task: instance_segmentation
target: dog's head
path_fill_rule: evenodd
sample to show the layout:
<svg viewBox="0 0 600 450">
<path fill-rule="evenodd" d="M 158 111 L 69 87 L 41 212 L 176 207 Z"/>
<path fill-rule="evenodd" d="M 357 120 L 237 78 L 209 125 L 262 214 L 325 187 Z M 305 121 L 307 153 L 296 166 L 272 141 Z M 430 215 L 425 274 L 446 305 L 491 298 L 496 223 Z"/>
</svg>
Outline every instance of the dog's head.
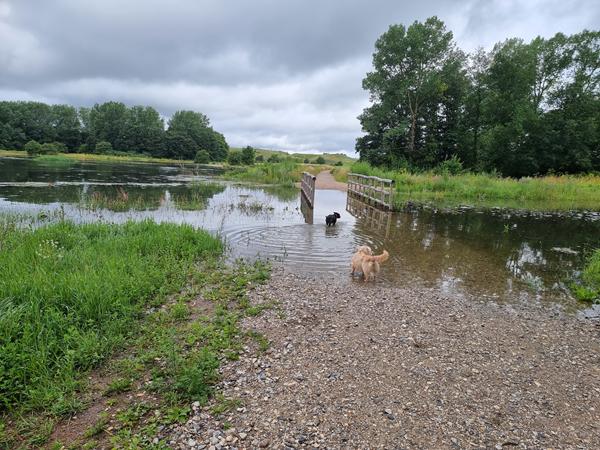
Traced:
<svg viewBox="0 0 600 450">
<path fill-rule="evenodd" d="M 338 212 L 334 212 L 333 214 L 337 219 L 341 218 L 341 216 Z"/>
<path fill-rule="evenodd" d="M 372 250 L 369 246 L 363 245 L 364 246 L 359 246 L 357 249 L 357 253 L 362 253 L 366 255 L 371 255 L 373 254 Z"/>
</svg>

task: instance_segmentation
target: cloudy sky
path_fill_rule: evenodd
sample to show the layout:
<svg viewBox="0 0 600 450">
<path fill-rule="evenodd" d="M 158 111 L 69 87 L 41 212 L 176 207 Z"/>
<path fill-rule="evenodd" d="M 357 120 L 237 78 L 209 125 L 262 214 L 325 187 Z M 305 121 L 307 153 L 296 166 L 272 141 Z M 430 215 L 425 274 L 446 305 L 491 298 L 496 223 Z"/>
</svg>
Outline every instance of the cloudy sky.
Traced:
<svg viewBox="0 0 600 450">
<path fill-rule="evenodd" d="M 361 86 L 361 80 L 369 69 L 375 40 L 393 23 L 408 24 L 437 14 L 452 31 L 459 46 L 468 52 L 479 46 L 488 48 L 498 41 L 517 36 L 529 40 L 537 35 L 550 36 L 559 31 L 571 34 L 585 29 L 598 29 L 600 24 L 600 4 L 595 0 L 422 0 L 416 1 L 382 0 L 0 0 L 0 100 L 31 100 L 87 106 L 110 100 L 154 106 L 166 118 L 179 109 L 192 109 L 207 114 L 216 130 L 224 133 L 230 145 L 305 151 L 309 150 L 354 152 L 354 139 L 361 134 L 357 117 L 369 101 Z"/>
</svg>

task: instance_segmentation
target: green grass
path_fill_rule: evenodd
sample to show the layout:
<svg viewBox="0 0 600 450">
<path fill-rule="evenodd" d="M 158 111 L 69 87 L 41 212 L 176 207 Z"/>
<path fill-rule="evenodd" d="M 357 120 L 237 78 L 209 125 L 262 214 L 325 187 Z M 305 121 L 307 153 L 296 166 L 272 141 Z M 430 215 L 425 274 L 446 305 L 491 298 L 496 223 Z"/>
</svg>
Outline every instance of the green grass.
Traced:
<svg viewBox="0 0 600 450">
<path fill-rule="evenodd" d="M 302 171 L 297 163 L 288 160 L 277 163 L 264 163 L 256 164 L 252 166 L 235 168 L 225 173 L 223 177 L 231 180 L 244 181 L 265 184 L 274 184 L 288 186 L 293 186 L 296 182 L 300 181 Z"/>
<path fill-rule="evenodd" d="M 571 288 L 574 294 L 578 299 L 596 303 L 600 303 L 600 249 L 597 249 L 589 258 L 581 276 L 581 282 L 576 284 L 572 284 Z"/>
<path fill-rule="evenodd" d="M 100 224 L 78 225 L 62 222 L 33 230 L 16 228 L 8 223 L 0 225 L 0 366 L 0 410 L 11 411 L 52 410 L 58 412 L 69 412 L 70 396 L 79 386 L 80 374 L 95 366 L 117 347 L 123 345 L 132 330 L 132 325 L 148 305 L 160 303 L 166 295 L 181 288 L 194 262 L 200 259 L 220 254 L 222 247 L 221 242 L 206 233 L 183 225 L 159 224 L 147 221 L 122 225 Z"/>
<path fill-rule="evenodd" d="M 126 152 L 122 154 L 103 154 L 81 153 L 60 153 L 56 155 L 43 155 L 62 158 L 70 160 L 74 162 L 81 161 L 104 162 L 122 162 L 126 163 L 131 162 L 154 163 L 181 164 L 194 164 L 194 160 L 187 160 L 153 157 Z M 11 150 L 0 150 L 0 157 L 29 157 L 25 151 Z"/>
<path fill-rule="evenodd" d="M 467 202 L 485 206 L 502 206 L 533 209 L 567 210 L 572 209 L 600 209 L 600 175 L 567 176 L 549 176 L 517 179 L 503 178 L 488 174 L 465 173 L 457 175 L 437 175 L 432 172 L 414 173 L 403 171 L 392 171 L 373 167 L 363 162 L 357 162 L 350 167 L 352 172 L 394 180 L 396 189 L 395 207 L 400 209 L 406 201 L 446 201 L 450 203 Z"/>
</svg>

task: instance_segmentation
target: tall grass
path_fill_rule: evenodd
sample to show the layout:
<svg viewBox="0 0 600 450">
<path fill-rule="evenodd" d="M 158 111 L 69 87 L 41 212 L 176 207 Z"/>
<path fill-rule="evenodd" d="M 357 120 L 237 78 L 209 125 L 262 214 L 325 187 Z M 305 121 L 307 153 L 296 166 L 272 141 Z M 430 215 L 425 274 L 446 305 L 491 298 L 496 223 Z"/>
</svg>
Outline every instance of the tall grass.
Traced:
<svg viewBox="0 0 600 450">
<path fill-rule="evenodd" d="M 576 297 L 581 300 L 600 303 L 600 249 L 597 249 L 588 260 L 581 277 L 581 283 L 572 285 L 572 289 Z"/>
<path fill-rule="evenodd" d="M 222 247 L 220 241 L 203 232 L 184 225 L 162 224 L 147 221 L 122 225 L 104 224 L 75 225 L 66 221 L 33 230 L 16 228 L 5 222 L 0 231 L 0 410 L 18 410 L 49 409 L 58 414 L 69 410 L 69 395 L 77 388 L 81 372 L 94 366 L 125 341 L 132 330 L 132 326 L 148 304 L 161 302 L 165 295 L 177 290 L 185 283 L 187 274 L 196 260 L 220 254 Z"/>
<path fill-rule="evenodd" d="M 391 171 L 373 167 L 363 161 L 352 165 L 351 172 L 395 180 L 397 194 L 396 203 L 402 203 L 407 200 L 460 200 L 502 205 L 505 201 L 517 205 L 522 202 L 553 204 L 560 209 L 569 208 L 579 208 L 600 209 L 600 176 L 594 175 L 571 176 L 567 175 L 538 177 L 517 179 L 503 178 L 490 174 L 463 173 L 458 175 L 436 174 L 432 172 L 412 173 L 405 171 Z"/>
<path fill-rule="evenodd" d="M 292 161 L 283 161 L 278 163 L 263 163 L 245 168 L 241 168 L 226 172 L 223 176 L 228 179 L 266 184 L 275 184 L 293 186 L 295 182 L 300 181 L 301 171 L 296 163 Z"/>
</svg>

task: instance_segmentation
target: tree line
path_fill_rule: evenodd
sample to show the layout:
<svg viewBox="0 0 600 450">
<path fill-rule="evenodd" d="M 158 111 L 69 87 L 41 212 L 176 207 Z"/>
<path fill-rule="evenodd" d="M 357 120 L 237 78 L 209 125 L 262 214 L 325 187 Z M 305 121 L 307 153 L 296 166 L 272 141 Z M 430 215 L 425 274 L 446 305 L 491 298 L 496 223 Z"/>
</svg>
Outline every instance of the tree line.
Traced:
<svg viewBox="0 0 600 450">
<path fill-rule="evenodd" d="M 112 101 L 95 105 L 90 108 L 78 108 L 68 105 L 50 105 L 38 102 L 12 101 L 1 101 L 0 106 L 0 148 L 9 149 L 25 149 L 28 142 L 31 148 L 42 149 L 44 145 L 48 148 L 69 152 L 104 153 L 112 151 L 132 152 L 158 157 L 165 157 L 179 159 L 193 159 L 199 151 L 206 152 L 209 161 L 222 161 L 226 159 L 229 147 L 223 135 L 213 129 L 207 116 L 199 112 L 189 111 L 177 111 L 168 121 L 167 126 L 157 110 L 148 106 L 135 106 L 129 107 L 122 103 Z"/>
<path fill-rule="evenodd" d="M 362 159 L 374 164 L 394 168 L 427 169 L 442 165 L 463 167 L 471 170 L 495 172 L 514 177 L 553 173 L 580 173 L 600 170 L 600 32 L 586 30 L 569 36 L 559 33 L 548 39 L 538 37 L 529 42 L 514 38 L 498 43 L 488 53 L 482 49 L 468 55 L 455 45 L 452 34 L 438 18 L 432 16 L 423 23 L 416 21 L 411 26 L 393 25 L 376 41 L 372 69 L 363 80 L 363 88 L 369 91 L 371 103 L 359 117 L 364 134 L 356 140 L 356 149 Z"/>
</svg>

